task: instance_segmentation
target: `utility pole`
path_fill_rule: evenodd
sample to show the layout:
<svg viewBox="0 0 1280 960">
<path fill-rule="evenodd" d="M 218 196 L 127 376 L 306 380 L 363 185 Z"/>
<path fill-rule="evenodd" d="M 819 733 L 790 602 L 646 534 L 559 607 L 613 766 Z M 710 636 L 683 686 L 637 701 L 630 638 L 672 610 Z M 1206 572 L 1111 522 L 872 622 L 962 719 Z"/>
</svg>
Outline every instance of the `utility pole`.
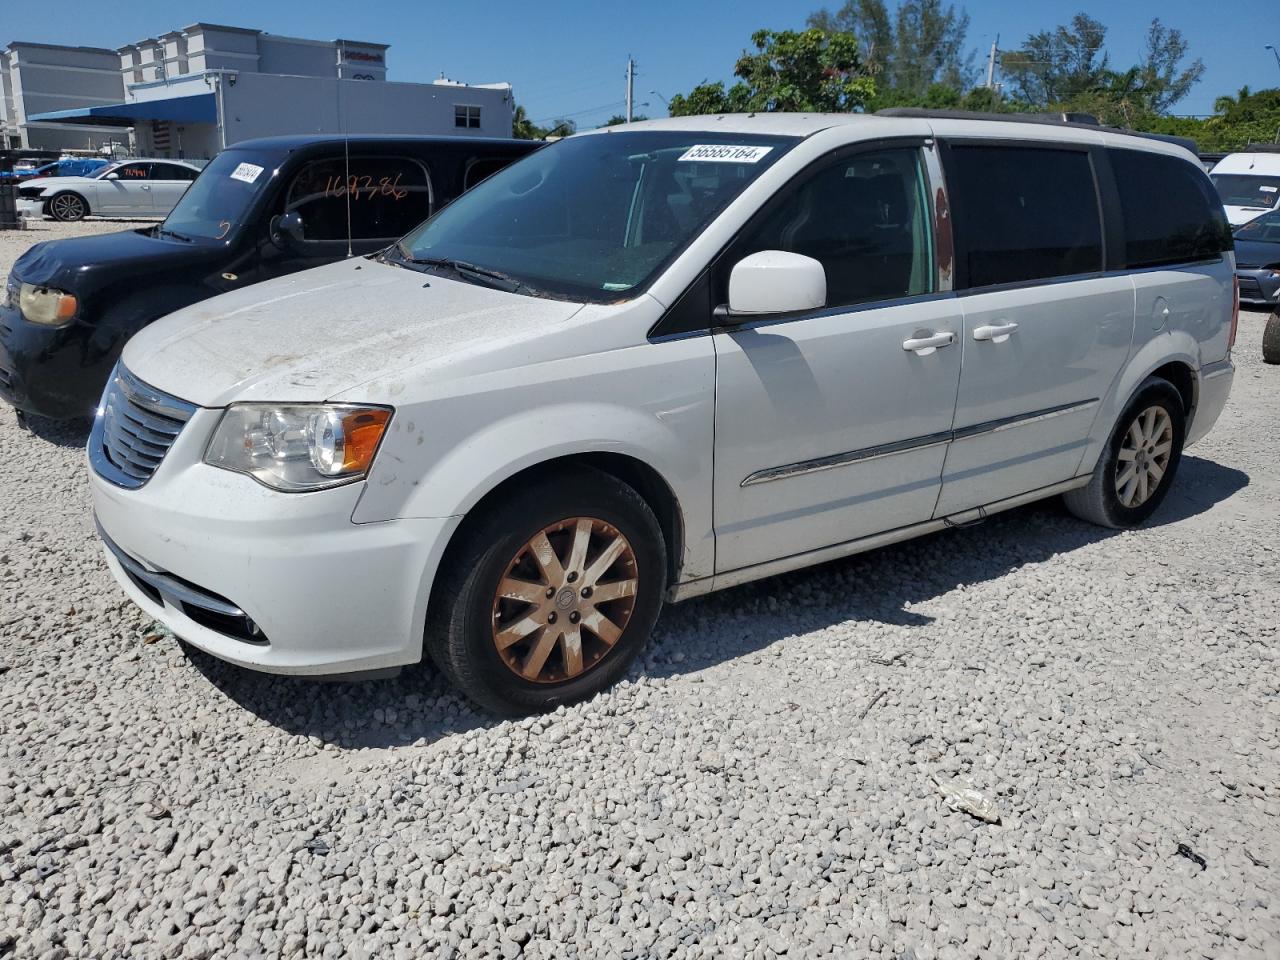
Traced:
<svg viewBox="0 0 1280 960">
<path fill-rule="evenodd" d="M 635 62 L 629 55 L 627 61 L 626 84 L 626 108 L 625 115 L 627 124 L 633 122 L 633 112 L 635 68 Z"/>
<path fill-rule="evenodd" d="M 986 88 L 995 90 L 995 73 L 999 39 L 998 33 L 991 46 L 987 71 Z"/>
</svg>

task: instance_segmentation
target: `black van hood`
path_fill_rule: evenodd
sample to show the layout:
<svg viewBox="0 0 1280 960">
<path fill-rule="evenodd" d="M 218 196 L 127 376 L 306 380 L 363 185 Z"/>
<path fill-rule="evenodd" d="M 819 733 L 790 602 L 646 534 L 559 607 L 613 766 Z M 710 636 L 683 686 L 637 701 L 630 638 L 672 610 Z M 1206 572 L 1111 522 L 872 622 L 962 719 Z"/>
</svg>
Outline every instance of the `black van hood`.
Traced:
<svg viewBox="0 0 1280 960">
<path fill-rule="evenodd" d="M 1237 266 L 1246 268 L 1255 267 L 1269 266 L 1280 262 L 1280 243 L 1269 241 L 1246 240 L 1236 237 L 1235 242 L 1235 256 Z"/>
<path fill-rule="evenodd" d="M 188 242 L 158 235 L 158 226 L 138 230 L 41 242 L 33 246 L 15 262 L 11 273 L 22 281 L 86 294 L 108 283 L 115 284 L 130 274 L 155 274 L 205 261 L 216 262 L 226 255 L 221 245 L 206 245 L 198 241 Z"/>
</svg>

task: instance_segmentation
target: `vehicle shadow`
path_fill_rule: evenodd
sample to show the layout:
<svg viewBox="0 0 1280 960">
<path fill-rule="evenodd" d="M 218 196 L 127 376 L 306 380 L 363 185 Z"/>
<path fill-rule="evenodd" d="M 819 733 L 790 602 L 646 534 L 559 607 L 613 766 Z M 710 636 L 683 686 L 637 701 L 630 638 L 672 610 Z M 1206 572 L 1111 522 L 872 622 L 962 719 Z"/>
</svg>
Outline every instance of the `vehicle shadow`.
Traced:
<svg viewBox="0 0 1280 960">
<path fill-rule="evenodd" d="M 19 421 L 31 435 L 53 445 L 66 448 L 85 448 L 92 425 L 91 418 L 80 418 L 62 421 L 31 415 L 24 415 Z"/>
<path fill-rule="evenodd" d="M 630 676 L 668 677 L 699 671 L 726 661 L 749 656 L 786 637 L 853 622 L 925 627 L 933 618 L 905 609 L 961 587 L 997 579 L 1021 568 L 1119 534 L 1075 519 L 1056 498 L 992 517 L 982 525 L 953 529 L 666 607 L 652 641 Z M 227 664 L 186 646 L 190 662 L 226 697 L 280 729 L 351 749 L 418 743 L 501 722 L 501 718 L 475 707 L 453 689 L 429 663 L 407 669 L 394 679 L 346 682 L 263 675 Z M 1247 474 L 1202 458 L 1184 457 L 1174 490 L 1147 526 L 1163 526 L 1201 514 L 1248 485 Z"/>
</svg>

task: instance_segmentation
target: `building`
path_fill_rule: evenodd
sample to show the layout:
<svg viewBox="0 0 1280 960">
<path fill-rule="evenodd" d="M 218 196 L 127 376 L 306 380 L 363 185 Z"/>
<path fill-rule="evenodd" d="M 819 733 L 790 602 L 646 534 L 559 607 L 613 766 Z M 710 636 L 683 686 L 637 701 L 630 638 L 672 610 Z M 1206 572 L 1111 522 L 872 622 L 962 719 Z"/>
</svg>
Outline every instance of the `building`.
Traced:
<svg viewBox="0 0 1280 960">
<path fill-rule="evenodd" d="M 13 42 L 0 55 L 4 86 L 0 122 L 6 142 L 14 146 L 53 149 L 91 149 L 124 139 L 138 155 L 207 158 L 228 144 L 265 135 L 319 133 L 441 134 L 510 136 L 513 107 L 512 90 L 507 83 L 469 85 L 443 79 L 428 84 L 387 82 L 387 44 L 350 40 L 320 41 L 274 35 L 251 29 L 200 23 L 112 50 Z"/>
</svg>

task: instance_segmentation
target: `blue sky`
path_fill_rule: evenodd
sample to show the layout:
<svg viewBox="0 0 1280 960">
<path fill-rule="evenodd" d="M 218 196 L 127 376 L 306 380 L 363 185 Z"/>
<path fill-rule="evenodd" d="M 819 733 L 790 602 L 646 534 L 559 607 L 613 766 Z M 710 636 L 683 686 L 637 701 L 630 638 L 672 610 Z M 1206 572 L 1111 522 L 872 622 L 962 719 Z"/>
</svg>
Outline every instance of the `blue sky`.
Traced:
<svg viewBox="0 0 1280 960">
<path fill-rule="evenodd" d="M 126 4 L 62 0 L 52 5 L 5 0 L 0 11 L 0 38 L 113 47 L 201 20 L 318 39 L 345 38 L 389 43 L 389 80 L 428 81 L 441 74 L 468 82 L 509 81 L 535 121 L 570 115 L 583 127 L 597 125 L 623 107 L 625 59 L 631 54 L 639 64 L 636 91 L 639 112 L 663 115 L 662 99 L 707 79 L 730 79 L 733 64 L 756 28 L 800 28 L 817 0 L 651 0 L 624 4 L 600 0 L 474 0 L 467 2 L 294 0 L 197 2 L 186 0 L 130 0 Z M 1280 8 L 1276 0 L 1235 0 L 1229 4 L 1192 0 L 1086 2 L 1082 0 L 970 0 L 962 4 L 971 16 L 969 39 L 980 60 L 998 32 L 1003 47 L 1015 47 L 1028 33 L 1063 23 L 1081 9 L 1108 25 L 1108 48 L 1116 65 L 1130 65 L 1139 56 L 1146 27 L 1153 15 L 1182 30 L 1207 68 L 1204 79 L 1175 112 L 1210 113 L 1214 98 L 1247 84 L 1255 89 L 1280 85 L 1280 66 L 1263 44 L 1280 45 Z"/>
</svg>

